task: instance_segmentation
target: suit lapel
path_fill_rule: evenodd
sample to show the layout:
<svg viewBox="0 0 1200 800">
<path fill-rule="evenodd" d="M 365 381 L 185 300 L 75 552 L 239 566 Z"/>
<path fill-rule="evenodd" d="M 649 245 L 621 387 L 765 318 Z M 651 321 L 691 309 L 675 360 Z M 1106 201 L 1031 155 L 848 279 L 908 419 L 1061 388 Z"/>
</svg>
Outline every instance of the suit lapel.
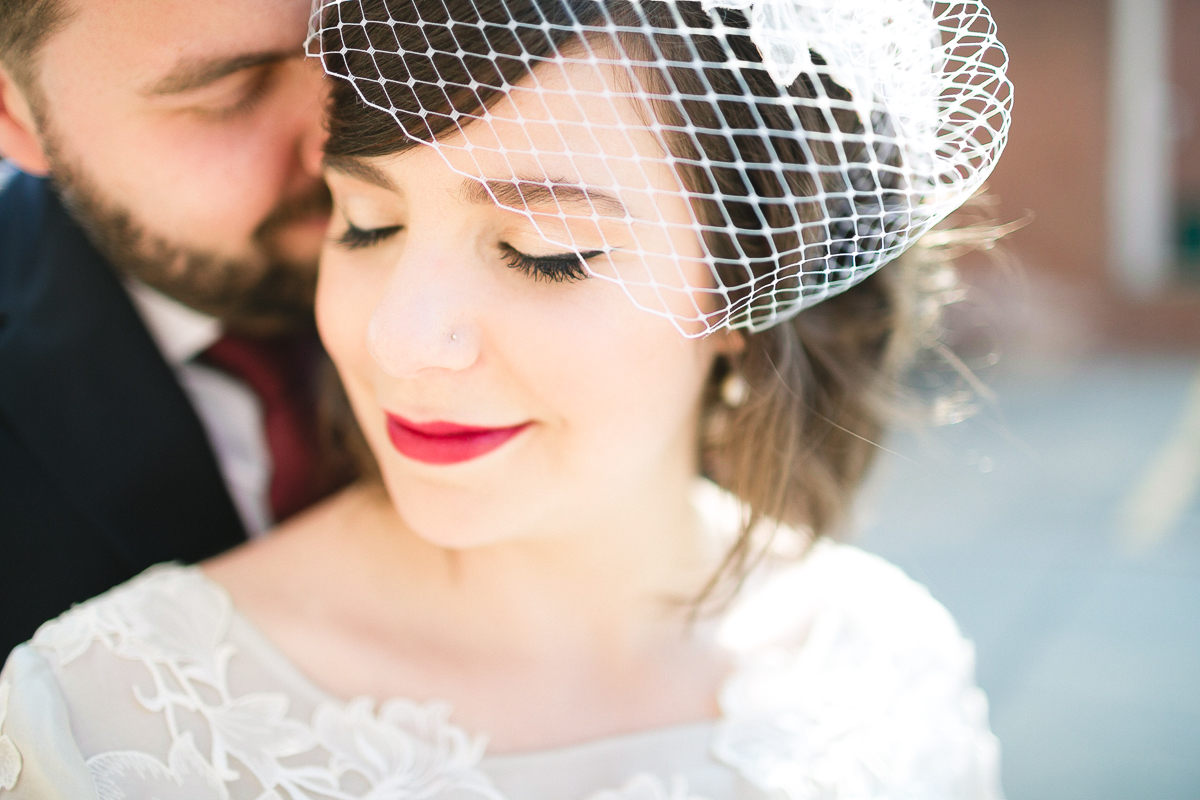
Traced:
<svg viewBox="0 0 1200 800">
<path fill-rule="evenodd" d="M 244 532 L 201 424 L 169 366 L 164 361 L 118 279 L 50 192 L 43 186 L 43 211 L 37 243 L 25 265 L 7 265 L 22 275 L 19 296 L 0 335 L 0 412 L 79 510 L 95 523 L 120 558 L 136 570 L 161 560 L 203 558 L 244 540 Z M 15 250 L 6 246 L 6 261 Z"/>
</svg>

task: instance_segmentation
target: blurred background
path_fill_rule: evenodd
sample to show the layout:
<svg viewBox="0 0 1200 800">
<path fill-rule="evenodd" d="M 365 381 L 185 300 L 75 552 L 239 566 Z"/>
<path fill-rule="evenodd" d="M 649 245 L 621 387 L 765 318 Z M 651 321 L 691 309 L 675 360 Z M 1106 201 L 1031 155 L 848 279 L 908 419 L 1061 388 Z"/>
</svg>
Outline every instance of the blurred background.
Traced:
<svg viewBox="0 0 1200 800">
<path fill-rule="evenodd" d="M 893 435 L 863 499 L 857 543 L 900 565 L 948 606 L 977 648 L 978 679 L 990 698 L 992 724 L 1003 745 L 1005 789 L 1011 798 L 1200 798 L 1200 0 L 988 0 L 1010 54 L 1016 100 L 1010 144 L 989 184 L 998 221 L 1032 220 L 1003 241 L 1002 259 L 968 258 L 960 267 L 966 291 L 952 311 L 947 339 L 986 387 L 972 393 L 976 412 L 962 422 Z"/>
</svg>

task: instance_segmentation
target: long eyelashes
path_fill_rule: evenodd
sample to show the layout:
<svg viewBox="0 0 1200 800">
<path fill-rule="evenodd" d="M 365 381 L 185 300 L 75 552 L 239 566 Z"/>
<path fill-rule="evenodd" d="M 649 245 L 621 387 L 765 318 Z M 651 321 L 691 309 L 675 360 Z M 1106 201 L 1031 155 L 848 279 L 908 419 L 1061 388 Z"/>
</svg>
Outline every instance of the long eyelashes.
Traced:
<svg viewBox="0 0 1200 800">
<path fill-rule="evenodd" d="M 344 233 L 338 237 L 337 243 L 341 246 L 351 250 L 368 248 L 378 244 L 390 238 L 402 230 L 402 226 L 392 226 L 380 228 L 364 229 L 349 225 Z"/>
<path fill-rule="evenodd" d="M 501 244 L 500 249 L 505 256 L 507 266 L 537 281 L 542 280 L 550 282 L 572 282 L 586 279 L 589 275 L 584 262 L 605 253 L 600 250 L 577 253 L 568 253 L 536 257 L 527 255 L 506 244 Z"/>
</svg>

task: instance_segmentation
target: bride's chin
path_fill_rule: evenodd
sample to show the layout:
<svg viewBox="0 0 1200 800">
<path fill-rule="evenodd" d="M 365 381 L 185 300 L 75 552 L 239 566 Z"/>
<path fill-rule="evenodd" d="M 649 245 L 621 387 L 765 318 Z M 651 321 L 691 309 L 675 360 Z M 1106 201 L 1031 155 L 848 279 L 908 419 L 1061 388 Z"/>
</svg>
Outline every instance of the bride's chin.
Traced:
<svg viewBox="0 0 1200 800">
<path fill-rule="evenodd" d="M 395 515 L 395 525 L 398 535 L 409 538 L 411 543 L 447 550 L 470 550 L 498 543 L 510 538 L 501 532 L 505 526 L 496 524 L 497 510 L 491 509 L 477 498 L 473 499 L 462 492 L 454 492 L 459 497 L 446 497 L 430 487 L 388 486 L 383 498 Z"/>
</svg>

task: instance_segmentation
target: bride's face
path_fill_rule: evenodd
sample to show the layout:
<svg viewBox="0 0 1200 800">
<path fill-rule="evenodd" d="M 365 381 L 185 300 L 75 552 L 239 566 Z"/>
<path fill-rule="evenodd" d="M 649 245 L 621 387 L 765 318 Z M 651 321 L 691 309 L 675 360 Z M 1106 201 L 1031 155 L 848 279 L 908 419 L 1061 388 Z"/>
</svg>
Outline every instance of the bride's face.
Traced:
<svg viewBox="0 0 1200 800">
<path fill-rule="evenodd" d="M 736 345 L 730 334 L 687 339 L 667 320 L 635 306 L 659 304 L 682 313 L 713 309 L 702 293 L 623 286 L 599 276 L 619 277 L 630 283 L 703 287 L 708 273 L 687 203 L 670 168 L 658 160 L 634 161 L 634 154 L 661 160 L 662 150 L 632 105 L 579 103 L 569 90 L 547 95 L 517 92 L 491 111 L 487 121 L 469 125 L 440 152 L 418 145 L 396 157 L 331 160 L 327 176 L 338 207 L 322 264 L 317 303 L 319 325 L 396 508 L 414 532 L 442 547 L 462 547 L 569 531 L 658 493 L 683 491 L 696 470 L 697 419 L 702 389 L 716 353 Z M 611 85 L 610 75 L 578 65 L 539 77 L 543 87 L 594 91 Z M 596 132 L 619 121 L 631 126 L 623 136 Z"/>
</svg>

